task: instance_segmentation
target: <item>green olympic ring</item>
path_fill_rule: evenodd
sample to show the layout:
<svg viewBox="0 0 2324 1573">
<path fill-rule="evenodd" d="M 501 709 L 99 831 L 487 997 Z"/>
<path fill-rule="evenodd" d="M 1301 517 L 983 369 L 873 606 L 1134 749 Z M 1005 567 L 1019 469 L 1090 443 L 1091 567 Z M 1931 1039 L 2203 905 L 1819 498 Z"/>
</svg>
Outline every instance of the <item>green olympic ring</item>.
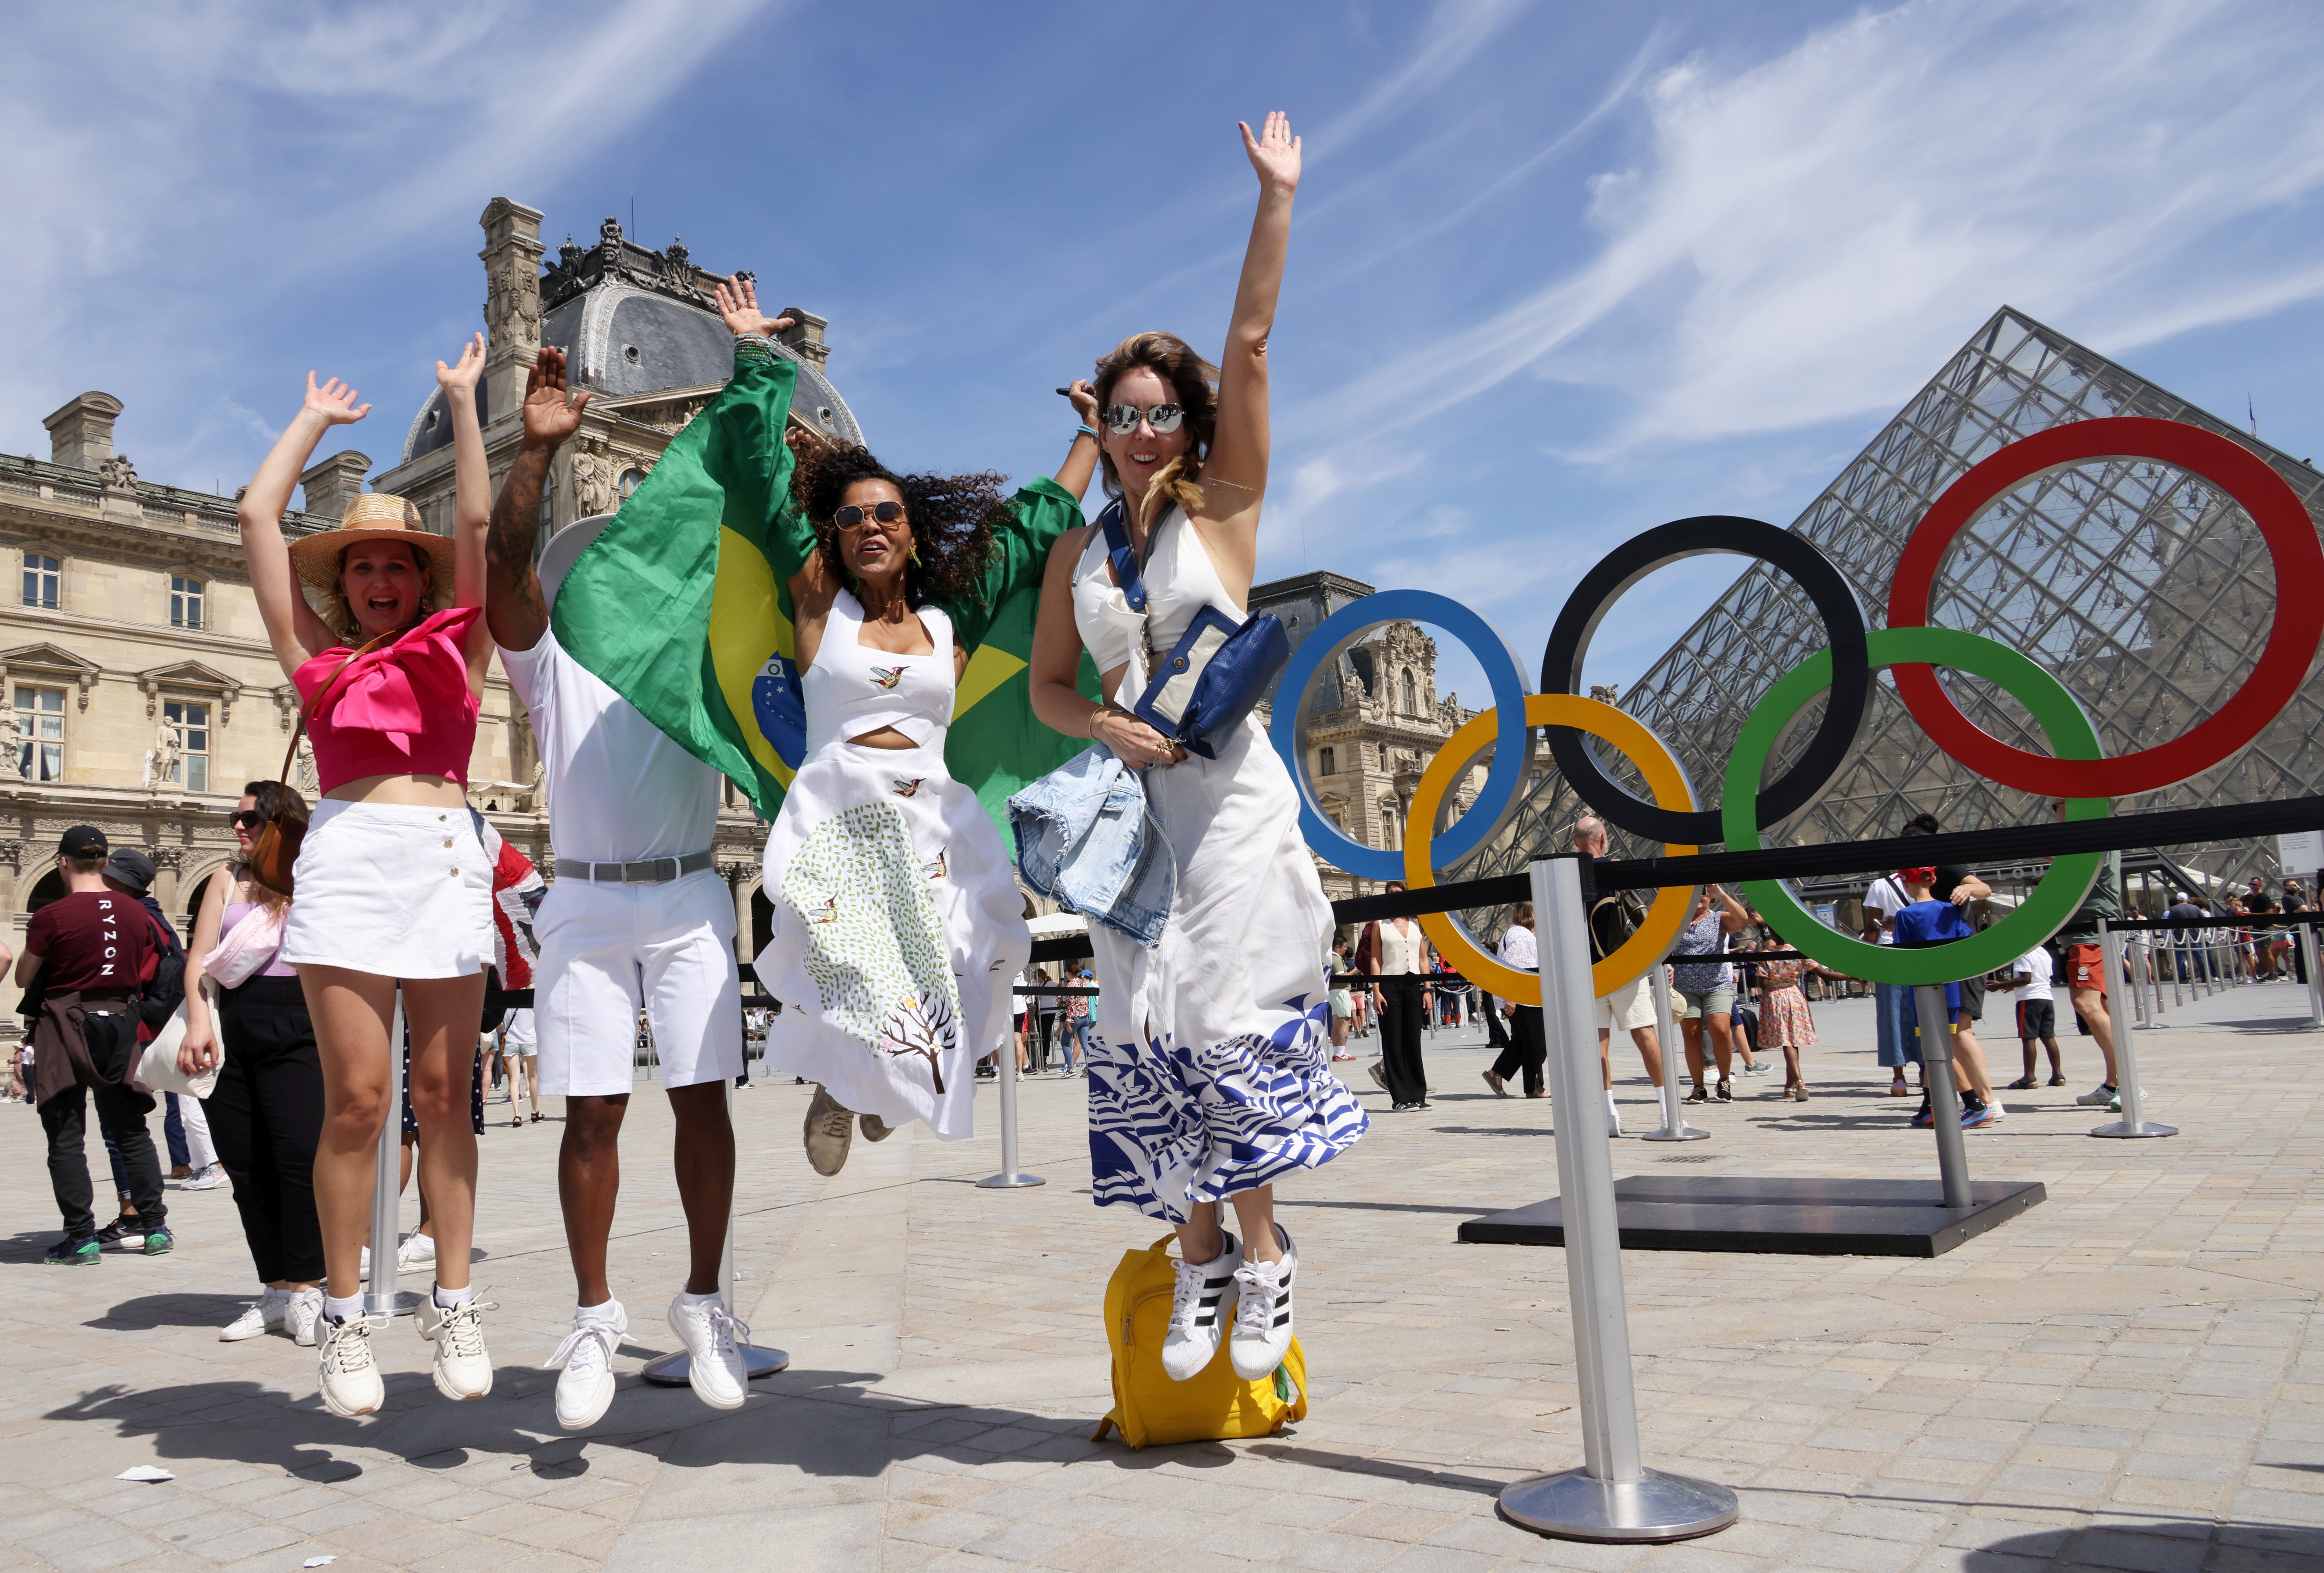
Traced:
<svg viewBox="0 0 2324 1573">
<path fill-rule="evenodd" d="M 1837 933 L 1814 918 L 1779 879 L 1743 881 L 1740 886 L 1778 934 L 1799 951 L 1847 975 L 1896 985 L 1943 984 L 2003 969 L 2057 931 L 2079 907 L 2097 878 L 2104 853 L 2058 856 L 2024 903 L 2002 921 L 1969 939 L 1928 948 L 1878 946 Z M 1868 658 L 1875 668 L 1907 662 L 1957 667 L 1992 681 L 2026 707 L 2061 759 L 2098 759 L 2103 756 L 2095 728 L 2073 695 L 2056 677 L 2016 650 L 1981 635 L 1932 626 L 1873 630 L 1868 634 Z M 1721 813 L 1725 842 L 1729 851 L 1759 849 L 1755 800 L 1766 759 L 1793 718 L 1832 681 L 1832 653 L 1818 651 L 1778 681 L 1753 708 L 1734 747 L 1724 782 Z M 2068 799 L 2065 818 L 2083 821 L 2107 816 L 2109 798 Z"/>
</svg>

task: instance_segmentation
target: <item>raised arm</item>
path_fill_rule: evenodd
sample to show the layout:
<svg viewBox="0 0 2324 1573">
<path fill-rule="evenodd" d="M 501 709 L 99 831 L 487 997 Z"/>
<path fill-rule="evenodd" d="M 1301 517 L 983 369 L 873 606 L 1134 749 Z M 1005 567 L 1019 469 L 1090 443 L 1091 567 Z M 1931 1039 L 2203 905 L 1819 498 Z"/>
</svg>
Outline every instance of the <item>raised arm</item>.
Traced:
<svg viewBox="0 0 2324 1573">
<path fill-rule="evenodd" d="M 1287 115 L 1274 111 L 1255 138 L 1246 124 L 1240 125 L 1245 151 L 1259 179 L 1260 192 L 1221 363 L 1221 382 L 1213 441 L 1201 478 L 1205 501 L 1195 521 L 1230 591 L 1246 591 L 1255 571 L 1257 529 L 1268 474 L 1270 448 L 1267 354 L 1285 264 L 1293 202 L 1301 170 L 1301 142 L 1288 131 Z"/>
<path fill-rule="evenodd" d="M 304 661 L 337 643 L 337 638 L 309 608 L 293 571 L 280 525 L 290 495 L 324 432 L 333 426 L 361 420 L 372 406 L 357 403 L 356 391 L 333 378 L 318 388 L 310 370 L 302 409 L 274 445 L 239 502 L 237 511 L 247 568 L 269 641 L 286 676 L 291 676 Z"/>
<path fill-rule="evenodd" d="M 541 498 L 549 468 L 558 447 L 576 431 L 590 393 L 569 393 L 563 351 L 544 346 L 529 373 L 522 413 L 523 441 L 493 506 L 485 540 L 486 621 L 492 639 L 502 647 L 520 650 L 532 649 L 548 628 L 548 612 L 535 564 Z"/>
<path fill-rule="evenodd" d="M 1079 424 L 1072 438 L 1067 455 L 1053 479 L 1077 501 L 1083 499 L 1099 465 L 1100 450 L 1096 435 L 1099 409 L 1092 382 L 1080 378 L 1058 391 L 1069 400 Z"/>
<path fill-rule="evenodd" d="M 456 581 L 448 605 L 465 608 L 486 605 L 486 531 L 492 507 L 489 469 L 475 404 L 475 391 L 485 360 L 484 336 L 478 332 L 464 345 L 456 365 L 437 362 L 437 379 L 445 394 L 452 426 L 455 470 L 454 528 Z M 493 646 L 487 619 L 479 619 L 468 633 L 466 648 L 471 686 L 480 696 Z M 438 605 L 447 604 L 438 585 Z"/>
</svg>

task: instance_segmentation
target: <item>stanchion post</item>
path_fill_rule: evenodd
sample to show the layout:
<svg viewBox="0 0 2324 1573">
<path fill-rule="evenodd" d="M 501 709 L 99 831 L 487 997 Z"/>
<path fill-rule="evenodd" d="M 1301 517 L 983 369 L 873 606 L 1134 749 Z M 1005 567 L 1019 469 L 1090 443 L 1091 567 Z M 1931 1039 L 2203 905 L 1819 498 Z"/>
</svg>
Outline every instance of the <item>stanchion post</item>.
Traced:
<svg viewBox="0 0 2324 1573">
<path fill-rule="evenodd" d="M 2114 1016 L 2116 1078 L 2122 1120 L 2093 1128 L 2089 1136 L 2108 1138 L 2141 1138 L 2176 1136 L 2179 1128 L 2143 1120 L 2143 1098 L 2136 1062 L 2135 1029 L 2125 1031 L 2118 1013 Z M 2102 917 L 2097 924 L 2103 964 L 2110 984 L 2123 977 L 2121 935 Z"/>
<path fill-rule="evenodd" d="M 2153 977 L 2150 940 L 2145 932 L 2140 932 L 2133 942 L 2134 951 L 2131 960 L 2131 985 L 2138 1018 L 2133 1030 L 2160 1030 L 2163 1025 L 2160 1019 L 2162 1007 L 2159 982 Z M 2148 1009 L 2149 983 L 2154 983 L 2153 1010 Z"/>
<path fill-rule="evenodd" d="M 1688 1126 L 1683 1116 L 1683 1104 L 1678 1087 L 1679 1068 L 1683 1062 L 1683 1043 L 1670 1010 L 1670 992 L 1665 972 L 1667 949 L 1646 973 L 1655 1008 L 1655 1030 L 1660 1045 L 1663 1073 L 1659 1101 L 1663 1122 L 1660 1129 L 1644 1134 L 1642 1139 L 1651 1141 L 1689 1141 L 1708 1139 L 1710 1133 Z"/>
<path fill-rule="evenodd" d="M 2324 975 L 2319 975 L 2318 942 L 2316 925 L 2310 922 L 2299 924 L 2299 942 L 2310 1003 L 2311 1027 L 2324 1030 Z"/>
<path fill-rule="evenodd" d="M 1011 1037 L 1005 1033 L 996 1057 L 996 1080 L 999 1089 L 1002 1171 L 975 1182 L 980 1189 L 1007 1189 L 1034 1187 L 1047 1183 L 1043 1177 L 1021 1173 L 1019 1166 L 1017 1068 L 1014 1063 Z"/>
<path fill-rule="evenodd" d="M 1965 1139 L 1962 1133 L 1962 1111 L 1952 1073 L 1951 1013 L 1948 1010 L 1945 985 L 1918 985 L 1914 989 L 1916 1026 L 1923 1065 L 1923 1075 L 1931 1102 L 1939 1163 L 1942 1207 L 1966 1210 L 1972 1205 Z"/>
<path fill-rule="evenodd" d="M 404 1085 L 404 1014 L 399 988 L 392 1011 L 387 1057 L 389 1073 L 385 1115 L 378 1142 L 371 1232 L 370 1269 L 364 1296 L 366 1315 L 392 1316 L 410 1307 L 399 1307 L 396 1283 L 398 1270 L 402 1107 Z"/>
<path fill-rule="evenodd" d="M 1557 1126 L 1554 1137 L 1585 1459 L 1580 1467 L 1512 1482 L 1500 1495 L 1501 1511 L 1513 1523 L 1554 1537 L 1593 1541 L 1655 1542 L 1693 1538 L 1728 1527 L 1739 1513 L 1736 1495 L 1725 1486 L 1645 1468 L 1641 1462 L 1609 1138 L 1595 1115 L 1600 1080 L 1587 930 L 1579 858 L 1560 856 L 1531 864 L 1532 894 L 1540 931 L 1541 995 Z"/>
<path fill-rule="evenodd" d="M 689 1384 L 690 1354 L 682 1349 L 648 1363 L 640 1373 L 645 1380 L 656 1385 L 678 1386 Z M 724 1309 L 730 1319 L 735 1311 L 734 1281 L 733 1204 L 731 1191 L 719 1274 L 719 1295 Z M 787 1368 L 789 1357 L 787 1351 L 744 1343 L 738 1347 L 746 1365 L 746 1377 L 756 1378 Z M 722 1096 L 731 1121 L 733 1079 L 722 1078 L 724 1089 Z M 745 1038 L 744 1062 L 747 1070 L 748 1044 Z"/>
</svg>

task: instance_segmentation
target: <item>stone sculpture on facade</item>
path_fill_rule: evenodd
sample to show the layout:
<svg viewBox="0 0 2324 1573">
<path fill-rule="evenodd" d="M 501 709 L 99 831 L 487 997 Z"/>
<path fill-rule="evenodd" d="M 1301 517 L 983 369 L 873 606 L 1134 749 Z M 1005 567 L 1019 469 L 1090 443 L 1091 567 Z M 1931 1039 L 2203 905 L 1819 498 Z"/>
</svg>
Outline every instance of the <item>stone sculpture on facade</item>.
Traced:
<svg viewBox="0 0 2324 1573">
<path fill-rule="evenodd" d="M 21 723 L 13 710 L 0 710 L 0 779 L 20 779 L 23 775 L 23 731 Z"/>
<path fill-rule="evenodd" d="M 132 462 L 126 455 L 116 455 L 101 462 L 97 467 L 101 481 L 106 490 L 134 492 L 137 483 L 137 477 Z"/>
</svg>

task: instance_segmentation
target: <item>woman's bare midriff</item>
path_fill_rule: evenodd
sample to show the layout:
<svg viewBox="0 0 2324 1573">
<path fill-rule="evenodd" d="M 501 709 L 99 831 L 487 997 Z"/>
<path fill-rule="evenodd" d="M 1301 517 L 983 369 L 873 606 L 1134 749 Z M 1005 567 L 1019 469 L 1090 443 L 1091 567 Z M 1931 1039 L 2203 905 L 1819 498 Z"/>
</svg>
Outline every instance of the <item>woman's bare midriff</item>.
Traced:
<svg viewBox="0 0 2324 1573">
<path fill-rule="evenodd" d="M 850 744 L 899 750 L 914 749 L 920 746 L 895 727 L 889 726 L 846 740 Z"/>
<path fill-rule="evenodd" d="M 405 774 L 388 774 L 364 777 L 344 784 L 323 795 L 326 800 L 398 805 L 445 807 L 466 807 L 465 790 L 456 783 L 444 777 Z"/>
</svg>

